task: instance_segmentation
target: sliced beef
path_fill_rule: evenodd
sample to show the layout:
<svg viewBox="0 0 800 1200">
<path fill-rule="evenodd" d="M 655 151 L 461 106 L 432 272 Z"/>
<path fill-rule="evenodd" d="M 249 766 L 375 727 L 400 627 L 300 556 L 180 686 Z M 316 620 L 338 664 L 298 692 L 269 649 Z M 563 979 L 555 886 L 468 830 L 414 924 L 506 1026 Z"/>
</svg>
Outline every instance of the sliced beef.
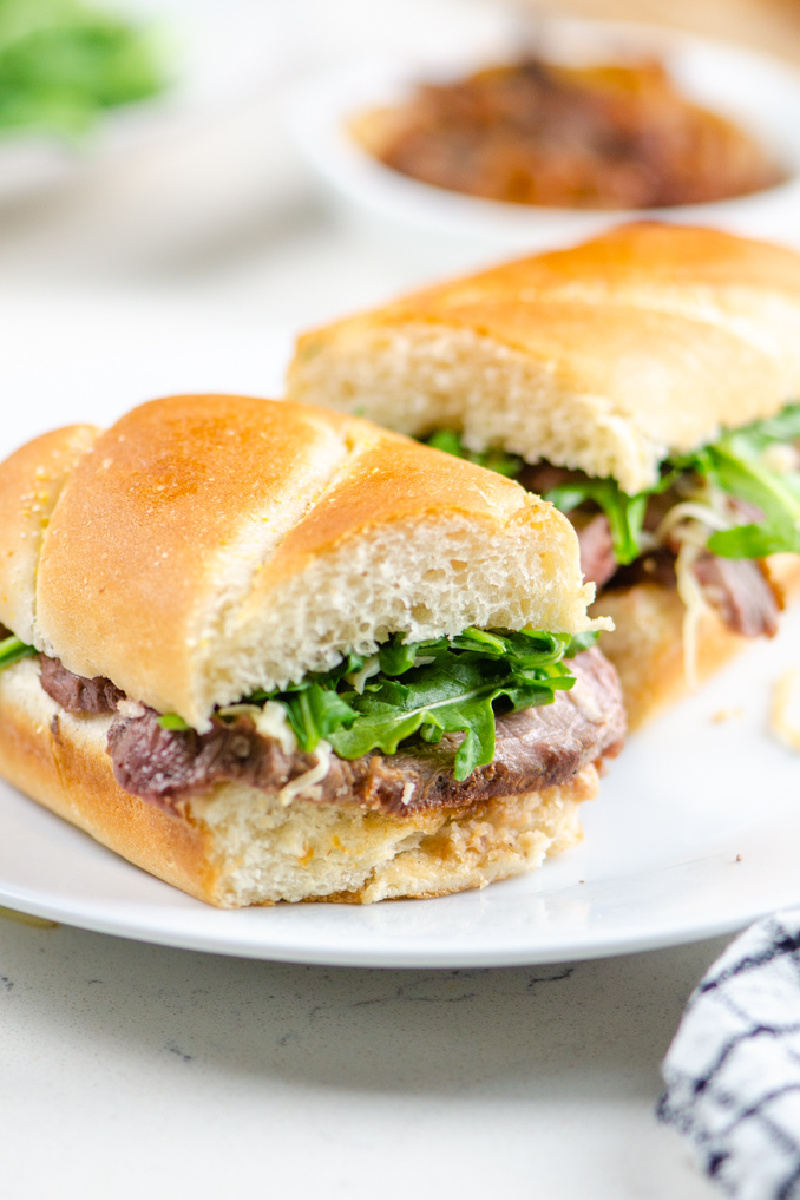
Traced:
<svg viewBox="0 0 800 1200">
<path fill-rule="evenodd" d="M 619 567 L 609 582 L 608 591 L 624 590 L 643 583 L 655 584 L 668 589 L 676 587 L 677 582 L 675 568 L 675 551 L 666 546 L 661 546 L 640 556 L 631 563 Z"/>
<path fill-rule="evenodd" d="M 778 631 L 778 618 L 780 610 L 780 601 L 768 578 L 762 563 L 758 560 L 721 558 L 705 551 L 695 563 L 694 573 L 702 589 L 704 599 L 731 631 L 745 637 L 774 636 Z"/>
<path fill-rule="evenodd" d="M 566 781 L 589 762 L 617 754 L 624 735 L 624 715 L 617 673 L 598 650 L 593 649 L 577 655 L 570 665 L 578 680 L 572 691 L 559 691 L 553 704 L 498 717 L 495 760 L 460 783 L 453 778 L 453 758 L 463 735 L 446 735 L 437 746 L 419 740 L 393 755 L 371 754 L 351 762 L 333 756 L 327 776 L 318 784 L 320 801 L 346 803 L 401 814 L 435 807 L 464 807 L 489 796 L 532 792 Z M 203 792 L 226 780 L 275 791 L 312 769 L 316 755 L 284 753 L 277 741 L 260 736 L 249 719 L 241 718 L 232 726 L 217 719 L 211 732 L 162 730 L 153 710 L 139 717 L 116 716 L 107 737 L 116 780 L 125 790 L 166 806 L 174 806 L 187 794 Z"/>
<path fill-rule="evenodd" d="M 696 561 L 694 573 L 706 602 L 731 632 L 746 637 L 773 636 L 777 633 L 781 599 L 769 579 L 764 563 L 759 560 L 719 558 L 707 550 Z M 668 589 L 676 586 L 675 560 L 679 544 L 675 542 L 646 551 L 631 563 L 617 566 L 608 519 L 591 504 L 574 509 L 568 516 L 578 535 L 584 579 L 596 584 L 598 594 L 603 588 L 618 591 L 648 582 Z M 587 478 L 583 473 L 542 461 L 523 468 L 519 481 L 530 491 L 540 493 Z M 678 485 L 673 484 L 664 491 L 649 497 L 643 523 L 644 531 L 654 533 L 670 510 L 684 498 Z M 727 497 L 728 512 L 735 523 L 763 520 L 763 513 L 751 504 L 733 497 Z"/>
<path fill-rule="evenodd" d="M 598 591 L 604 586 L 617 570 L 610 525 L 604 513 L 595 511 L 588 512 L 579 507 L 568 514 L 568 518 L 576 530 L 580 546 L 582 570 L 586 581 L 595 583 Z M 530 492 L 543 495 L 555 488 L 587 478 L 584 473 L 557 466 L 545 461 L 536 464 L 524 466 L 518 481 Z"/>
<path fill-rule="evenodd" d="M 580 547 L 581 565 L 585 581 L 595 583 L 598 591 L 603 588 L 614 575 L 618 568 L 610 525 L 607 517 L 602 513 L 588 514 L 577 512 L 568 516 L 576 530 Z"/>
<path fill-rule="evenodd" d="M 77 715 L 83 714 L 96 715 L 115 713 L 119 701 L 125 698 L 125 693 L 115 686 L 109 679 L 102 677 L 87 678 L 76 675 L 64 668 L 59 659 L 41 655 L 41 684 L 46 693 L 68 712 Z"/>
<path fill-rule="evenodd" d="M 557 487 L 561 487 L 577 480 L 585 480 L 586 476 L 584 472 L 574 470 L 564 467 L 555 465 L 545 460 L 536 463 L 524 465 L 517 479 L 528 491 L 539 495 L 543 495 Z"/>
</svg>

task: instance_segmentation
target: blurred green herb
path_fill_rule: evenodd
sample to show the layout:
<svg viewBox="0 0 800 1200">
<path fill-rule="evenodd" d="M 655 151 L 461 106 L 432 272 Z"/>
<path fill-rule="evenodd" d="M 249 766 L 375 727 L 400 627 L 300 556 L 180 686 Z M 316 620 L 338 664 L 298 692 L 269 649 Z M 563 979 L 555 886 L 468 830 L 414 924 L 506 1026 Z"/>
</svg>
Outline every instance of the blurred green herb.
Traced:
<svg viewBox="0 0 800 1200">
<path fill-rule="evenodd" d="M 0 670 L 10 666 L 24 658 L 35 656 L 38 652 L 33 646 L 26 644 L 13 635 L 0 640 Z"/>
<path fill-rule="evenodd" d="M 87 132 L 103 112 L 157 95 L 165 87 L 165 75 L 153 37 L 125 20 L 74 0 L 0 0 L 0 131 L 34 131 L 51 133 L 74 139 Z"/>
<path fill-rule="evenodd" d="M 467 448 L 464 444 L 460 433 L 452 429 L 440 429 L 422 440 L 429 446 L 488 469 L 510 478 L 517 478 L 524 465 L 524 461 L 521 457 L 506 453 L 498 448 L 494 448 L 483 451 L 474 451 Z"/>
</svg>

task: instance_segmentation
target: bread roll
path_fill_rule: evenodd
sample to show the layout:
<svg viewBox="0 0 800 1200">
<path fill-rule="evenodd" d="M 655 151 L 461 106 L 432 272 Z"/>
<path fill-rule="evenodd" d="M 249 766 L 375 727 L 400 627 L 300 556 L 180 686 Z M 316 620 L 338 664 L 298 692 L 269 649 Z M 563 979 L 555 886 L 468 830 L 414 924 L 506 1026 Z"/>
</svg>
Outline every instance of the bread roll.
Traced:
<svg viewBox="0 0 800 1200">
<path fill-rule="evenodd" d="M 469 449 L 501 448 L 532 462 L 543 460 L 614 480 L 631 495 L 655 484 L 663 459 L 713 441 L 721 432 L 776 413 L 800 393 L 800 255 L 778 246 L 707 229 L 647 222 L 624 226 L 570 249 L 539 254 L 420 291 L 385 306 L 312 331 L 300 338 L 288 377 L 288 395 L 346 411 L 358 410 L 386 427 L 420 437 L 442 427 L 460 430 Z M 632 728 L 687 691 L 682 634 L 684 609 L 676 593 L 646 585 L 603 595 L 599 607 L 615 620 L 615 633 L 603 636 L 602 647 L 620 671 Z M 708 611 L 700 624 L 695 678 L 703 678 L 744 643 Z M 780 571 L 788 596 L 798 588 L 796 562 Z"/>
<path fill-rule="evenodd" d="M 356 806 L 324 804 L 301 794 L 285 805 L 275 792 L 228 783 L 167 809 L 121 789 L 114 777 L 105 744 L 110 717 L 73 717 L 61 710 L 39 687 L 37 664 L 28 660 L 0 673 L 0 768 L 7 781 L 147 872 L 207 903 L 226 908 L 312 900 L 363 903 L 399 898 L 428 898 L 474 888 L 538 867 L 546 857 L 560 853 L 581 841 L 580 805 L 598 794 L 597 768 L 589 763 L 565 783 L 522 795 L 495 796 L 461 808 L 439 807 L 403 816 Z"/>
<path fill-rule="evenodd" d="M 569 697 L 590 735 L 585 752 L 565 743 L 561 768 L 555 752 L 525 788 L 512 778 L 507 794 L 491 773 L 481 795 L 458 783 L 413 803 L 414 784 L 401 785 L 401 799 L 390 804 L 369 782 L 380 754 L 366 762 L 367 786 L 324 794 L 327 758 L 288 751 L 295 773 L 264 784 L 217 776 L 151 791 L 122 786 L 110 735 L 120 722 L 147 719 L 153 762 L 165 778 L 176 746 L 193 754 L 205 734 L 229 736 L 214 710 L 262 688 L 268 691 L 337 664 L 345 653 L 371 654 L 394 632 L 415 641 L 460 633 L 469 625 L 516 630 L 526 627 L 576 633 L 609 625 L 585 612 L 594 590 L 582 582 L 576 535 L 563 515 L 513 482 L 356 419 L 294 404 L 231 396 L 181 396 L 145 403 L 104 431 L 81 425 L 45 434 L 0 463 L 0 624 L 89 685 L 96 676 L 127 694 L 116 714 L 74 710 L 45 691 L 36 657 L 0 670 L 0 772 L 10 782 L 142 868 L 197 897 L 225 907 L 322 898 L 352 902 L 436 895 L 482 885 L 538 864 L 579 839 L 578 806 L 596 794 L 599 762 L 618 748 L 623 725 L 616 681 L 596 651 L 611 704 L 602 712 L 578 683 Z M 164 733 L 152 709 L 181 716 L 194 730 Z"/>
<path fill-rule="evenodd" d="M 0 486 L 0 621 L 81 677 L 106 676 L 130 695 L 161 711 L 174 711 L 196 728 L 207 728 L 213 706 L 229 703 L 258 688 L 270 689 L 334 665 L 346 651 L 369 654 L 393 631 L 415 641 L 459 632 L 470 624 L 516 629 L 526 626 L 573 633 L 600 626 L 585 615 L 594 591 L 581 582 L 577 540 L 561 514 L 514 483 L 362 422 L 317 409 L 244 397 L 186 396 L 154 401 L 132 411 L 103 433 L 60 431 L 13 454 L 0 473 L 14 482 Z M 77 438 L 88 446 L 64 480 L 34 556 L 30 552 L 37 519 L 29 502 L 48 454 L 70 464 Z"/>
<path fill-rule="evenodd" d="M 779 247 L 707 229 L 643 223 L 625 226 L 572 249 L 541 254 L 421 291 L 377 310 L 340 321 L 301 336 L 288 376 L 288 396 L 345 411 L 359 411 L 382 425 L 416 436 L 444 426 L 463 430 L 465 443 L 475 450 L 498 445 L 534 463 L 542 458 L 598 476 L 612 476 L 631 495 L 657 482 L 659 463 L 671 452 L 685 452 L 716 438 L 722 429 L 774 414 L 800 390 L 800 255 Z"/>
</svg>

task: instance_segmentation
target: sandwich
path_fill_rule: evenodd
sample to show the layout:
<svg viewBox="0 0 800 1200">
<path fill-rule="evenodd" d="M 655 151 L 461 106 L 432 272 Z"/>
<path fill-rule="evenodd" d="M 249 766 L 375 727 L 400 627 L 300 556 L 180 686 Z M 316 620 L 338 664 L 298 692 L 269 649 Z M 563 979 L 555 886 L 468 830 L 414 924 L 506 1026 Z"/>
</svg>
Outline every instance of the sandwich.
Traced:
<svg viewBox="0 0 800 1200">
<path fill-rule="evenodd" d="M 776 634 L 780 609 L 800 581 L 800 479 L 797 449 L 800 421 L 800 256 L 784 248 L 707 229 L 644 223 L 623 226 L 571 249 L 538 254 L 410 295 L 375 311 L 352 317 L 301 336 L 289 374 L 289 397 L 355 412 L 509 476 L 566 512 L 580 538 L 584 576 L 601 591 L 600 607 L 616 625 L 599 642 L 620 673 L 631 728 L 639 725 L 692 688 L 752 638 Z"/>
<path fill-rule="evenodd" d="M 570 524 L 553 506 L 499 475 L 357 419 L 292 403 L 233 396 L 179 396 L 149 402 L 105 429 L 77 425 L 47 433 L 14 452 L 0 469 L 0 773 L 13 785 L 140 867 L 199 898 L 222 907 L 317 899 L 354 902 L 433 896 L 482 885 L 528 869 L 580 838 L 579 806 L 597 792 L 599 769 L 620 749 L 625 723 L 617 675 L 592 642 L 605 622 L 586 615 L 595 589 L 582 581 L 577 538 Z"/>
</svg>

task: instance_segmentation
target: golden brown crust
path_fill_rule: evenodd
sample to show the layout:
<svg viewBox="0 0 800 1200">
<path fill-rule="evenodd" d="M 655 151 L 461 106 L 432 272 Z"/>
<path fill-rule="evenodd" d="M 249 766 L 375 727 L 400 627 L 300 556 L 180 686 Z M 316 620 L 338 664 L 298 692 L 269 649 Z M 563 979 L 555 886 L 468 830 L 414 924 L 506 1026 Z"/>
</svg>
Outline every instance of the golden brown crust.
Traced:
<svg viewBox="0 0 800 1200">
<path fill-rule="evenodd" d="M 103 752 L 105 721 L 90 723 L 57 711 L 57 706 L 34 688 L 18 689 L 13 675 L 20 671 L 19 666 L 0 675 L 0 775 L 26 794 L 141 868 L 198 898 L 207 898 L 212 882 L 207 861 L 206 836 L 189 821 L 122 791 L 114 780 L 109 757 Z"/>
<path fill-rule="evenodd" d="M 2 552 L 0 556 L 0 623 L 11 629 L 26 642 L 32 642 L 36 583 L 42 540 L 63 485 L 79 459 L 92 444 L 99 433 L 98 429 L 88 426 L 73 426 L 46 433 L 17 450 L 6 460 L 0 473 L 0 527 L 2 531 Z"/>
<path fill-rule="evenodd" d="M 800 255 L 777 246 L 706 229 L 645 223 L 623 226 L 575 248 L 536 255 L 420 291 L 380 308 L 310 332 L 300 339 L 288 379 L 289 396 L 345 410 L 357 406 L 379 421 L 412 434 L 428 432 L 442 417 L 465 430 L 469 445 L 498 444 L 533 461 L 539 458 L 617 478 L 624 490 L 634 493 L 655 482 L 659 462 L 671 451 L 686 451 L 715 438 L 721 429 L 773 414 L 800 391 Z M 381 374 L 380 386 L 370 385 L 368 362 Z"/>
<path fill-rule="evenodd" d="M 266 520 L 299 493 L 309 498 L 324 486 L 346 453 L 340 434 L 347 421 L 317 417 L 292 405 L 277 417 L 274 406 L 249 398 L 187 396 L 141 405 L 100 435 L 93 454 L 83 457 L 65 486 L 44 540 L 37 598 L 40 643 L 79 675 L 107 675 L 132 696 L 168 708 L 170 696 L 183 696 L 191 687 L 192 645 L 203 634 L 194 621 L 219 550 L 244 535 L 249 524 Z M 153 687 L 153 678 L 169 680 L 169 687 Z"/>
<path fill-rule="evenodd" d="M 767 293 L 776 292 L 794 296 L 800 302 L 800 255 L 768 241 L 742 237 L 707 227 L 668 224 L 656 221 L 641 221 L 618 226 L 603 234 L 569 249 L 549 251 L 486 270 L 460 286 L 471 284 L 486 290 L 517 291 L 526 288 L 549 290 L 573 283 L 585 286 L 596 282 L 611 290 L 634 284 L 650 289 L 674 286 L 686 288 L 701 285 L 721 294 L 729 287 Z"/>
<path fill-rule="evenodd" d="M 125 792 L 116 783 L 105 747 L 106 718 L 77 718 L 63 712 L 38 686 L 38 665 L 30 659 L 0 674 L 0 772 L 4 778 L 47 808 L 144 870 L 197 898 L 221 907 L 271 903 L 284 899 L 330 899 L 357 904 L 401 896 L 428 897 L 479 886 L 538 865 L 547 853 L 558 853 L 581 838 L 575 808 L 597 793 L 597 771 L 591 763 L 566 784 L 532 795 L 495 797 L 461 810 L 432 810 L 403 817 L 297 799 L 285 808 L 273 797 L 273 810 L 257 810 L 262 797 L 252 789 L 225 786 L 207 797 L 195 797 L 170 811 Z M 329 877 L 340 882 L 326 892 L 315 877 L 315 859 L 322 864 L 338 855 L 345 863 Z M 239 822 L 247 834 L 246 845 L 230 835 L 230 826 L 248 805 L 256 810 L 252 823 Z M 259 854 L 256 882 L 238 880 L 255 848 Z M 360 856 L 366 864 L 356 887 L 348 858 Z M 327 809 L 321 833 L 310 829 L 314 815 Z M 298 883 L 286 890 L 287 861 Z M 286 834 L 280 819 L 292 822 L 292 809 L 301 810 Z"/>
<path fill-rule="evenodd" d="M 619 672 L 630 731 L 639 728 L 690 693 L 691 689 L 685 673 L 683 634 L 685 608 L 676 590 L 643 583 L 620 592 L 604 592 L 597 606 L 615 622 L 615 631 L 601 635 L 600 647 Z M 700 617 L 696 637 L 697 651 L 695 661 L 696 683 L 700 685 L 740 652 L 752 644 L 752 640 L 731 633 L 713 612 L 707 611 Z M 800 556 L 786 554 L 770 559 L 770 575 L 789 601 L 800 594 Z"/>
</svg>

